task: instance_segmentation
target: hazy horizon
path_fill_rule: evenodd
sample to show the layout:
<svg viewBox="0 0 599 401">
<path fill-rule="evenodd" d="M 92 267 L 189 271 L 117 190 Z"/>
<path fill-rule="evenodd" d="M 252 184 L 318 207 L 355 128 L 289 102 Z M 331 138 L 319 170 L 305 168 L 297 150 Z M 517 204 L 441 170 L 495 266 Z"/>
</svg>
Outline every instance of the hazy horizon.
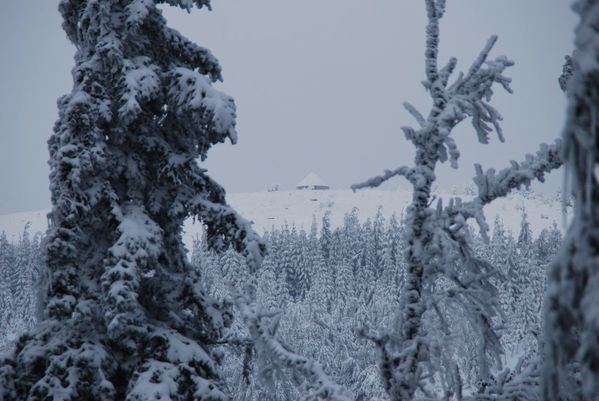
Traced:
<svg viewBox="0 0 599 401">
<path fill-rule="evenodd" d="M 398 165 L 410 163 L 414 152 L 399 128 L 414 122 L 401 106 L 407 100 L 426 113 L 430 102 L 420 83 L 423 78 L 424 4 L 384 0 L 366 5 L 356 0 L 336 0 L 290 3 L 273 0 L 213 2 L 213 12 L 193 10 L 190 14 L 165 6 L 165 13 L 170 25 L 215 54 L 222 64 L 224 81 L 219 87 L 235 98 L 238 110 L 239 145 L 219 144 L 213 148 L 203 166 L 230 193 L 263 191 L 268 183 L 280 183 L 282 189 L 290 189 L 312 170 L 318 174 L 334 189 L 342 189 Z M 470 184 L 474 162 L 481 162 L 484 168 L 507 166 L 510 159 L 523 160 L 524 154 L 536 151 L 540 142 L 551 142 L 562 134 L 566 103 L 557 83 L 565 55 L 571 52 L 575 17 L 566 1 L 554 0 L 506 1 L 476 0 L 449 1 L 441 27 L 441 60 L 458 56 L 458 70 L 466 70 L 490 34 L 500 35 L 491 57 L 504 54 L 517 63 L 505 74 L 513 78 L 513 96 L 498 89 L 493 104 L 504 116 L 505 144 L 492 137 L 489 145 L 479 145 L 470 123 L 464 121 L 454 135 L 462 154 L 459 171 L 442 164 L 438 173 L 440 189 Z M 0 214 L 49 208 L 50 204 L 46 144 L 57 116 L 56 98 L 70 91 L 74 49 L 63 32 L 56 2 L 5 2 L 0 5 L 0 42 L 4 54 L 0 64 L 3 91 L 0 96 L 0 184 L 4 190 L 0 200 Z M 561 172 L 554 172 L 546 184 L 534 186 L 544 192 L 557 190 L 562 181 Z M 399 179 L 389 184 L 391 188 L 402 184 Z"/>
</svg>

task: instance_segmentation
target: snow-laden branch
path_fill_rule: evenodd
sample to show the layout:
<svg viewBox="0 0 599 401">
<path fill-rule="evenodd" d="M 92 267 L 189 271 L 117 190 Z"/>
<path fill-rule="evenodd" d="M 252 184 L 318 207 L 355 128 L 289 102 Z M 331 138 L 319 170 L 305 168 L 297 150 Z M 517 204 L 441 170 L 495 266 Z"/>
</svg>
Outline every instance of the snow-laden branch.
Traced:
<svg viewBox="0 0 599 401">
<path fill-rule="evenodd" d="M 488 383 L 482 391 L 464 397 L 464 401 L 510 401 L 514 400 L 527 401 L 535 401 L 539 400 L 538 388 L 539 386 L 539 368 L 537 360 L 528 361 L 522 356 L 513 369 L 505 369 L 501 372 Z"/>
<path fill-rule="evenodd" d="M 290 369 L 304 379 L 302 386 L 306 393 L 302 400 L 307 401 L 315 401 L 319 400 L 330 401 L 353 401 L 353 399 L 344 388 L 332 381 L 324 372 L 319 363 L 302 356 L 290 350 L 275 337 L 279 314 L 266 312 L 261 306 L 255 304 L 248 295 L 236 294 L 235 301 L 237 306 L 254 342 L 257 351 L 265 357 L 279 369 L 284 368 Z"/>
<path fill-rule="evenodd" d="M 260 237 L 252 228 L 252 223 L 241 216 L 230 206 L 224 203 L 211 201 L 200 194 L 191 199 L 188 204 L 188 208 L 208 226 L 208 242 L 212 248 L 224 250 L 231 242 L 235 247 L 245 258 L 251 271 L 257 271 L 261 265 L 263 257 L 266 251 L 265 245 Z"/>
<path fill-rule="evenodd" d="M 422 115 L 412 104 L 408 102 L 404 102 L 403 105 L 406 110 L 414 117 L 419 124 L 421 128 L 425 126 L 426 125 L 426 121 Z"/>
<path fill-rule="evenodd" d="M 565 62 L 562 69 L 562 73 L 558 79 L 559 84 L 561 89 L 565 92 L 567 88 L 567 85 L 569 81 L 573 74 L 573 70 L 572 57 L 566 54 L 565 58 Z"/>
<path fill-rule="evenodd" d="M 372 187 L 377 187 L 379 186 L 388 180 L 396 176 L 403 176 L 410 180 L 414 177 L 415 173 L 416 172 L 414 168 L 410 168 L 406 166 L 402 166 L 394 170 L 385 170 L 383 174 L 379 176 L 373 177 L 363 182 L 352 185 L 351 188 L 354 191 L 365 188 Z"/>
<path fill-rule="evenodd" d="M 467 82 L 473 78 L 478 72 L 481 68 L 488 57 L 490 53 L 498 38 L 496 35 L 492 35 L 488 40 L 484 47 L 475 60 L 472 64 L 467 74 L 464 78 L 462 82 Z"/>
<path fill-rule="evenodd" d="M 474 181 L 478 189 L 478 197 L 483 204 L 487 204 L 500 197 L 504 197 L 514 189 L 519 189 L 522 185 L 529 186 L 534 179 L 544 182 L 546 174 L 560 167 L 563 163 L 563 159 L 561 155 L 562 142 L 558 138 L 553 145 L 541 144 L 539 149 L 535 155 L 527 154 L 524 161 L 520 162 L 511 161 L 511 166 L 503 169 L 496 173 L 494 169 L 488 169 L 484 174 L 480 164 L 475 164 L 476 174 Z"/>
<path fill-rule="evenodd" d="M 137 58 L 123 61 L 123 84 L 124 88 L 118 113 L 120 118 L 126 123 L 132 123 L 142 112 L 142 106 L 156 99 L 161 93 L 161 85 L 158 68 L 152 65 L 148 57 L 135 57 Z"/>
<path fill-rule="evenodd" d="M 197 68 L 198 72 L 209 76 L 212 81 L 222 80 L 221 69 L 217 59 L 209 50 L 198 45 L 190 41 L 174 29 L 164 25 L 162 33 L 165 43 L 170 49 L 182 62 L 188 65 L 192 68 Z"/>
<path fill-rule="evenodd" d="M 428 22 L 426 29 L 426 39 L 425 62 L 425 70 L 428 81 L 432 82 L 436 81 L 438 74 L 437 67 L 439 36 L 439 21 L 443 13 L 444 9 L 443 7 L 438 7 L 436 0 L 426 0 L 426 7 Z M 440 4 L 444 4 L 444 0 L 443 2 Z"/>
<path fill-rule="evenodd" d="M 391 393 L 396 384 L 395 381 L 395 367 L 393 361 L 394 359 L 387 347 L 390 340 L 389 335 L 377 335 L 369 331 L 368 327 L 363 326 L 357 330 L 357 336 L 372 342 L 379 351 L 380 355 L 379 366 L 384 388 L 387 393 Z"/>
<path fill-rule="evenodd" d="M 505 140 L 499 123 L 502 119 L 501 115 L 489 102 L 493 94 L 492 85 L 498 84 L 511 94 L 510 79 L 503 75 L 504 70 L 515 64 L 505 56 L 500 56 L 493 60 L 488 60 L 490 52 L 497 40 L 497 36 L 491 36 L 471 66 L 466 74 L 462 74 L 449 86 L 449 79 L 457 66 L 457 59 L 451 58 L 439 72 L 438 66 L 439 20 L 443 14 L 445 7 L 445 1 L 426 0 L 428 23 L 426 32 L 425 71 L 427 80 L 422 83 L 429 92 L 434 103 L 427 118 L 410 103 L 404 103 L 404 107 L 416 120 L 419 126 L 417 130 L 410 127 L 402 127 L 406 137 L 417 148 L 430 152 L 435 163 L 449 161 L 452 167 L 456 169 L 460 153 L 455 142 L 450 135 L 454 127 L 469 116 L 480 143 L 488 143 L 490 131 L 495 130 L 500 141 Z M 394 176 L 403 175 L 412 182 L 421 183 L 415 176 L 414 169 L 407 167 L 400 167 L 394 170 L 388 170 L 382 175 L 352 186 L 353 190 L 369 187 L 376 187 Z"/>
<path fill-rule="evenodd" d="M 214 88 L 208 76 L 201 74 L 194 70 L 182 67 L 172 69 L 168 95 L 168 105 L 180 120 L 187 120 L 186 128 L 196 135 L 198 143 L 198 154 L 204 161 L 207 152 L 215 139 L 219 142 L 224 142 L 225 138 L 229 138 L 234 145 L 237 140 L 237 133 L 235 128 L 236 120 L 236 108 L 233 98 Z"/>
<path fill-rule="evenodd" d="M 179 7 L 189 13 L 194 6 L 200 9 L 204 7 L 211 9 L 211 0 L 155 0 L 157 4 L 165 3 L 174 6 Z"/>
<path fill-rule="evenodd" d="M 599 44 L 599 0 L 579 0 L 574 2 L 573 9 L 581 17 L 575 32 L 575 50 L 571 59 L 567 59 L 560 82 L 567 88 L 568 102 L 566 123 L 563 132 L 563 157 L 574 200 L 573 218 L 560 252 L 550 267 L 547 297 L 545 304 L 545 354 L 542 390 L 542 400 L 553 401 L 565 399 L 596 399 L 599 389 L 599 246 L 599 179 L 597 175 L 599 167 Z M 577 397 L 565 391 L 568 382 L 576 383 L 580 393 Z M 570 370 L 573 365 L 577 369 L 575 373 Z"/>
<path fill-rule="evenodd" d="M 476 175 L 473 179 L 478 189 L 478 195 L 472 200 L 465 202 L 458 198 L 451 200 L 445 211 L 450 220 L 447 226 L 454 233 L 466 226 L 467 220 L 472 218 L 476 220 L 483 238 L 487 241 L 489 228 L 484 217 L 483 207 L 497 199 L 508 195 L 511 191 L 531 184 L 535 179 L 544 182 L 546 174 L 562 166 L 563 162 L 561 140 L 557 140 L 553 145 L 541 144 L 535 155 L 527 154 L 524 161 L 519 163 L 512 160 L 511 165 L 497 172 L 491 168 L 484 172 L 479 164 L 475 164 Z"/>
</svg>

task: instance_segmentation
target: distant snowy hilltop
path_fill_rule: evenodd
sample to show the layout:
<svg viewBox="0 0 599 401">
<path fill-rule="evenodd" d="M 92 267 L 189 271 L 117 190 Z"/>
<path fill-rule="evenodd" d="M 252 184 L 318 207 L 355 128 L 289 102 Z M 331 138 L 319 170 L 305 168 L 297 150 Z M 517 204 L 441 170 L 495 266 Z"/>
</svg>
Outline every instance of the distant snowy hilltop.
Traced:
<svg viewBox="0 0 599 401">
<path fill-rule="evenodd" d="M 322 218 L 326 212 L 330 212 L 333 227 L 341 225 L 345 214 L 356 208 L 361 221 L 374 217 L 381 206 L 384 217 L 389 217 L 395 213 L 400 218 L 411 201 L 411 192 L 401 190 L 391 191 L 370 189 L 353 192 L 349 190 L 331 190 L 325 191 L 304 189 L 306 190 L 228 194 L 226 199 L 242 216 L 254 222 L 254 228 L 261 234 L 273 228 L 288 225 L 309 230 L 314 218 L 319 226 Z M 527 217 L 535 234 L 555 223 L 562 229 L 562 201 L 559 195 L 549 198 L 533 192 L 525 191 L 518 191 L 505 198 L 501 198 L 485 207 L 485 215 L 492 230 L 494 219 L 498 216 L 508 230 L 517 235 L 523 212 L 527 212 Z M 28 221 L 32 233 L 45 231 L 47 224 L 47 210 L 0 215 L 0 232 L 5 231 L 10 240 L 17 240 Z M 202 229 L 200 224 L 189 219 L 185 226 L 184 241 L 189 250 L 194 239 L 201 234 Z M 437 196 L 445 200 L 458 196 L 465 200 L 469 199 L 473 195 L 463 194 L 438 193 Z M 572 209 L 567 208 L 567 214 Z"/>
</svg>

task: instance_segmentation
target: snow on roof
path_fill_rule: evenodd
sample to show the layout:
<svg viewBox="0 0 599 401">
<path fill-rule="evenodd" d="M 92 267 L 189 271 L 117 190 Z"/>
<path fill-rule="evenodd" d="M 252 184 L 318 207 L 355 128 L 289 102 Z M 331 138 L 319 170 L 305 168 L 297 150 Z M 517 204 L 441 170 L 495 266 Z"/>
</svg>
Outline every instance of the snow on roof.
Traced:
<svg viewBox="0 0 599 401">
<path fill-rule="evenodd" d="M 310 187 L 321 186 L 328 187 L 328 186 L 316 173 L 312 172 L 311 172 L 299 183 L 296 186 L 297 188 L 302 187 Z"/>
</svg>

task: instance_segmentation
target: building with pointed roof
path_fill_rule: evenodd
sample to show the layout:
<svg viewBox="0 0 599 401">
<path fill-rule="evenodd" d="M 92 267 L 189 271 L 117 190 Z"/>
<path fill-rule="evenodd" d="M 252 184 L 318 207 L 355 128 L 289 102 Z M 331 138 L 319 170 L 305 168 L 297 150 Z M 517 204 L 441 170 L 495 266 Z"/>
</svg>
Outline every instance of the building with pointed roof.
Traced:
<svg viewBox="0 0 599 401">
<path fill-rule="evenodd" d="M 327 190 L 331 188 L 315 173 L 311 171 L 302 181 L 296 185 L 296 189 L 301 190 L 305 189 L 312 190 Z"/>
</svg>

